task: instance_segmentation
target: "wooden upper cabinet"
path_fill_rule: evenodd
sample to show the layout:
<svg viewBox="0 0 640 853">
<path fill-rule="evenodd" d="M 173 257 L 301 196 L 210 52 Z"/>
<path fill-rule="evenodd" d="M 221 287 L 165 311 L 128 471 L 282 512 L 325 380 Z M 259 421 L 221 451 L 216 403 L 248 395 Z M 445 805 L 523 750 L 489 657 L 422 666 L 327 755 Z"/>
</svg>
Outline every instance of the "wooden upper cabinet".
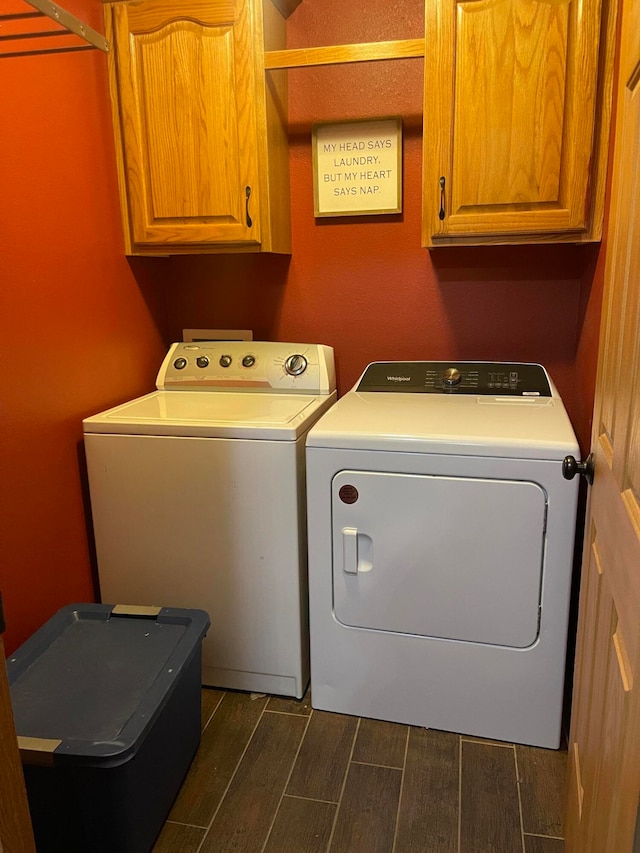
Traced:
<svg viewBox="0 0 640 853">
<path fill-rule="evenodd" d="M 265 34 L 274 47 L 284 43 L 284 15 L 268 0 L 255 0 L 146 0 L 108 4 L 106 11 L 108 36 L 112 40 L 111 83 L 127 254 L 233 251 L 290 251 L 288 198 L 289 192 L 286 129 L 286 81 L 275 76 L 266 87 L 263 62 Z"/>
<path fill-rule="evenodd" d="M 615 11 L 606 0 L 431 0 L 426 6 L 424 137 L 423 246 L 568 240 L 577 241 L 600 239 L 601 233 L 610 113 Z"/>
</svg>

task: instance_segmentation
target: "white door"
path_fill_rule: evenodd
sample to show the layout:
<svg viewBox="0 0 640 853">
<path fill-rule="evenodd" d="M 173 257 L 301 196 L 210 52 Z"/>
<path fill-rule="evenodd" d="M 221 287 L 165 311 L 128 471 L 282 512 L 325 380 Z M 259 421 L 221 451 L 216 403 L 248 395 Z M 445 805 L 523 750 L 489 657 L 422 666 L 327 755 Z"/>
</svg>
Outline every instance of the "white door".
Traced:
<svg viewBox="0 0 640 853">
<path fill-rule="evenodd" d="M 536 641 L 543 569 L 546 508 L 546 493 L 536 482 L 342 470 L 334 478 L 332 486 L 333 585 L 335 617 L 345 625 L 384 631 L 524 648 Z"/>
</svg>

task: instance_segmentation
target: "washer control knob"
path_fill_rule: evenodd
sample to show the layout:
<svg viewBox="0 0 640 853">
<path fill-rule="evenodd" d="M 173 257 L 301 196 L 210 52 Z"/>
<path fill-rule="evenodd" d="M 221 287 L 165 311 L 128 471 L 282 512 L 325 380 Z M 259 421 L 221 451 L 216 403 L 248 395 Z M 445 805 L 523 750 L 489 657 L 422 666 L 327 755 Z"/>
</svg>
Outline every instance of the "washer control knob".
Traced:
<svg viewBox="0 0 640 853">
<path fill-rule="evenodd" d="M 227 354 L 220 355 L 219 364 L 221 367 L 226 368 L 230 366 L 232 362 L 232 357 Z"/>
<path fill-rule="evenodd" d="M 459 370 L 455 368 L 448 368 L 443 372 L 442 377 L 442 382 L 445 387 L 453 387 L 461 382 L 462 376 Z"/>
<path fill-rule="evenodd" d="M 202 368 L 206 368 L 209 364 L 209 360 L 208 356 L 204 355 L 203 355 L 196 357 L 196 363 L 198 367 Z"/>
<path fill-rule="evenodd" d="M 287 358 L 284 365 L 286 373 L 292 376 L 298 376 L 304 373 L 308 364 L 306 357 L 300 354 L 293 354 Z"/>
<path fill-rule="evenodd" d="M 245 355 L 242 360 L 242 365 L 245 367 L 250 367 L 254 365 L 255 363 L 255 356 L 248 354 L 250 355 Z"/>
<path fill-rule="evenodd" d="M 180 370 L 184 369 L 187 364 L 187 359 L 183 357 L 179 357 L 174 360 L 173 365 L 175 369 Z"/>
</svg>

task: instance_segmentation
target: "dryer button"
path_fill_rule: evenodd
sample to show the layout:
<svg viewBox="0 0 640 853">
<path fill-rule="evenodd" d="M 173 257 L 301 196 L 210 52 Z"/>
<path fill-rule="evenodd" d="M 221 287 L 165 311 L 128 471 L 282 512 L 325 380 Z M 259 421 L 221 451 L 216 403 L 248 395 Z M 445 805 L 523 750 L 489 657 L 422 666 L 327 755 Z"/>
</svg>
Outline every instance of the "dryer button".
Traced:
<svg viewBox="0 0 640 853">
<path fill-rule="evenodd" d="M 174 360 L 173 365 L 175 369 L 180 370 L 184 369 L 187 364 L 187 359 L 183 357 L 179 357 Z"/>
<path fill-rule="evenodd" d="M 203 355 L 204 356 L 198 356 L 196 360 L 196 363 L 198 367 L 202 368 L 206 368 L 209 364 L 209 359 L 207 356 Z"/>
<path fill-rule="evenodd" d="M 342 502 L 348 504 L 352 504 L 356 502 L 359 498 L 359 494 L 357 488 L 351 484 L 347 484 L 342 486 L 339 491 L 339 496 Z"/>
</svg>

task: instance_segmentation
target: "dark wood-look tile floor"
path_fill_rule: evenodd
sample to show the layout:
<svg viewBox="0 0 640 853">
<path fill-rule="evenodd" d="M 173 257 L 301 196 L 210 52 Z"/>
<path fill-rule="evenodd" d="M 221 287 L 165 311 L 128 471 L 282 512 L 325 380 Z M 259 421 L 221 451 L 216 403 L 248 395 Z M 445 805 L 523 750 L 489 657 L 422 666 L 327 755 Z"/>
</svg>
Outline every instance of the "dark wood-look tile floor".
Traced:
<svg viewBox="0 0 640 853">
<path fill-rule="evenodd" d="M 152 853 L 419 853 L 563 853 L 563 818 L 566 753 L 467 737 L 449 733 L 312 710 L 308 694 L 301 701 L 204 688 L 202 694 L 202 743 Z"/>
</svg>

